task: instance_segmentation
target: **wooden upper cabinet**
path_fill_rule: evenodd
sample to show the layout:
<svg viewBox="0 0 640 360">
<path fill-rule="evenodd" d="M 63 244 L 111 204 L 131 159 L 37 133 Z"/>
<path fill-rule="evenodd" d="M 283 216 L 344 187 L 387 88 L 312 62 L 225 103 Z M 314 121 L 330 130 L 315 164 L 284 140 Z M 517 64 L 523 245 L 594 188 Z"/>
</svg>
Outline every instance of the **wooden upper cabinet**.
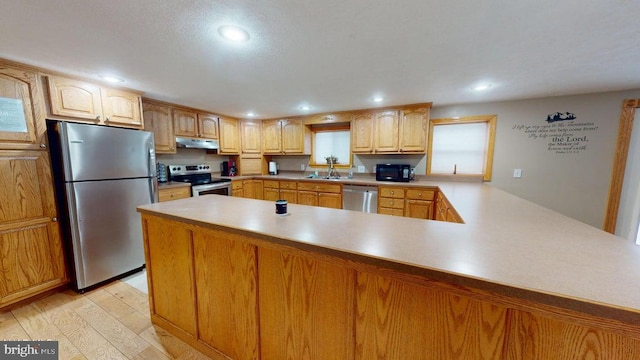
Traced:
<svg viewBox="0 0 640 360">
<path fill-rule="evenodd" d="M 400 152 L 409 152 L 424 153 L 426 150 L 426 142 L 430 108 L 418 108 L 420 109 L 405 110 L 401 111 L 400 138 Z"/>
<path fill-rule="evenodd" d="M 31 148 L 46 147 L 46 131 L 43 96 L 36 73 L 5 65 L 0 62 L 0 108 L 4 104 L 9 108 L 22 109 L 22 113 L 16 116 L 24 115 L 24 124 L 19 121 L 12 121 L 13 115 L 9 113 L 0 113 L 0 123 L 10 122 L 14 124 L 8 130 L 6 124 L 0 131 L 0 147 L 5 149 L 14 148 Z"/>
<path fill-rule="evenodd" d="M 282 134 L 282 150 L 285 154 L 304 153 L 304 126 L 301 119 L 290 119 L 286 120 L 281 120 Z"/>
<path fill-rule="evenodd" d="M 139 129 L 143 127 L 140 107 L 141 101 L 140 95 L 127 91 L 108 88 L 78 80 L 70 79 L 54 76 L 48 76 L 48 84 L 51 116 L 59 117 L 63 120 L 77 120 L 99 124 Z"/>
<path fill-rule="evenodd" d="M 197 115 L 198 121 L 198 132 L 197 136 L 202 138 L 213 139 L 219 139 L 219 119 L 217 115 L 200 113 Z"/>
<path fill-rule="evenodd" d="M 145 130 L 150 131 L 154 133 L 156 153 L 176 153 L 176 146 L 173 123 L 171 113 L 171 108 L 167 106 L 144 102 L 143 103 L 143 110 L 144 126 Z"/>
<path fill-rule="evenodd" d="M 242 154 L 261 154 L 261 122 L 254 120 L 242 120 L 240 124 L 241 150 Z"/>
<path fill-rule="evenodd" d="M 174 127 L 175 131 L 175 136 L 179 136 L 196 137 L 198 136 L 198 120 L 197 113 L 189 111 L 178 109 L 174 109 L 173 114 Z"/>
<path fill-rule="evenodd" d="M 399 141 L 398 137 L 399 131 L 399 111 L 384 111 L 375 113 L 374 118 L 374 135 L 375 152 L 397 152 L 399 149 Z"/>
<path fill-rule="evenodd" d="M 57 287 L 68 282 L 63 252 L 63 248 L 57 214 L 49 156 L 48 151 L 32 150 L 0 150 L 0 188 L 0 241 L 0 263 L 4 266 L 0 274 L 0 308 Z"/>
<path fill-rule="evenodd" d="M 104 122 L 109 125 L 123 126 L 142 129 L 143 127 L 141 112 L 141 98 L 139 95 L 129 92 L 115 89 L 105 88 L 101 88 L 103 116 L 105 117 Z"/>
<path fill-rule="evenodd" d="M 262 122 L 263 151 L 268 154 L 303 154 L 305 150 L 305 136 L 304 125 L 301 119 L 286 119 L 282 120 L 266 120 Z"/>
<path fill-rule="evenodd" d="M 218 154 L 240 154 L 240 146 L 239 123 L 238 119 L 231 118 L 227 118 L 219 117 L 219 127 L 220 131 L 219 140 L 219 147 Z"/>
<path fill-rule="evenodd" d="M 282 152 L 282 134 L 280 120 L 264 120 L 262 123 L 262 148 L 264 153 L 278 153 L 278 154 Z"/>
<path fill-rule="evenodd" d="M 373 142 L 373 134 L 374 122 L 373 124 L 374 113 L 363 113 L 361 114 L 356 114 L 352 116 L 351 125 L 351 151 L 354 153 L 372 153 L 374 145 Z"/>
</svg>

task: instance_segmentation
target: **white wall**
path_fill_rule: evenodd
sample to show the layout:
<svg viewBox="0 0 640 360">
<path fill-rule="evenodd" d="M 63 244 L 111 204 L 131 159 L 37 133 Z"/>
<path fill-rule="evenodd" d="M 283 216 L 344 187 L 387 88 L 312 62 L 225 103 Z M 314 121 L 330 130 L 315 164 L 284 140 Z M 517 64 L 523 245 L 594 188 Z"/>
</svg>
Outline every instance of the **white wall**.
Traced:
<svg viewBox="0 0 640 360">
<path fill-rule="evenodd" d="M 434 107 L 431 113 L 431 118 L 493 114 L 497 114 L 497 125 L 492 185 L 511 193 L 601 229 L 604 217 L 622 104 L 623 99 L 640 98 L 640 90 L 558 97 L 503 102 Z M 568 128 L 569 124 L 588 123 L 593 130 L 574 131 L 575 137 L 579 138 L 576 153 L 559 153 L 548 148 L 553 137 L 533 139 L 524 132 L 525 127 L 550 125 L 546 120 L 548 115 L 556 112 L 570 112 L 576 115 L 576 120 L 554 122 L 556 131 L 559 127 Z M 522 179 L 513 178 L 514 168 L 522 169 Z"/>
</svg>

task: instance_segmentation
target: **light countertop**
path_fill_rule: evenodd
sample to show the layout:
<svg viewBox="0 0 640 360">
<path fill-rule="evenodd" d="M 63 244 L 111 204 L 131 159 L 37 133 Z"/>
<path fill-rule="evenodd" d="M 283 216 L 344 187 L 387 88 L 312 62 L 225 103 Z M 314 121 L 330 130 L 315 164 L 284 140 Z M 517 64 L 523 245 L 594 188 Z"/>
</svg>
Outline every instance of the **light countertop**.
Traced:
<svg viewBox="0 0 640 360">
<path fill-rule="evenodd" d="M 640 246 L 482 183 L 418 181 L 410 184 L 439 187 L 465 222 L 460 224 L 381 215 L 292 204 L 288 205 L 289 215 L 281 218 L 274 214 L 274 202 L 212 195 L 141 206 L 139 212 L 155 214 L 207 227 L 223 227 L 256 234 L 268 240 L 283 242 L 293 246 L 367 260 L 378 264 L 459 284 L 472 286 L 566 308 L 614 318 L 627 322 L 640 322 Z"/>
</svg>

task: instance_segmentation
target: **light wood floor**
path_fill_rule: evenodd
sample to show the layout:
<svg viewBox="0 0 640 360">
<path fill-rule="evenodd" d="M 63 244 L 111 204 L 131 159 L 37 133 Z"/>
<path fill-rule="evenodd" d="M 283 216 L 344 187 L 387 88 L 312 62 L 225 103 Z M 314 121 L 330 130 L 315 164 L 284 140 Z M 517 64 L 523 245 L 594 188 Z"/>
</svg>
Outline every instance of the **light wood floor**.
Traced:
<svg viewBox="0 0 640 360">
<path fill-rule="evenodd" d="M 152 359 L 156 360 L 171 359 L 210 359 L 178 339 L 152 324 L 149 317 L 148 295 L 121 281 L 117 281 L 81 295 L 69 290 L 41 299 L 27 305 L 8 311 L 0 312 L 0 340 L 59 340 L 59 359 Z"/>
</svg>

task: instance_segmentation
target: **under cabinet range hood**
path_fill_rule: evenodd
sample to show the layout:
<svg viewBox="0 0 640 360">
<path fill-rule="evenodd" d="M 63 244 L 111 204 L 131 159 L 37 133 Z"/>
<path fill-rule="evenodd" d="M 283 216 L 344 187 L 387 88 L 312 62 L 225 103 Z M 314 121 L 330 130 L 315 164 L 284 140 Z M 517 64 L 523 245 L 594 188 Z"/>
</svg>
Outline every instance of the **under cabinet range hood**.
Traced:
<svg viewBox="0 0 640 360">
<path fill-rule="evenodd" d="M 176 137 L 176 143 L 177 147 L 186 148 L 190 148 L 207 149 L 214 150 L 219 149 L 219 140 L 204 139 L 184 138 Z"/>
</svg>

